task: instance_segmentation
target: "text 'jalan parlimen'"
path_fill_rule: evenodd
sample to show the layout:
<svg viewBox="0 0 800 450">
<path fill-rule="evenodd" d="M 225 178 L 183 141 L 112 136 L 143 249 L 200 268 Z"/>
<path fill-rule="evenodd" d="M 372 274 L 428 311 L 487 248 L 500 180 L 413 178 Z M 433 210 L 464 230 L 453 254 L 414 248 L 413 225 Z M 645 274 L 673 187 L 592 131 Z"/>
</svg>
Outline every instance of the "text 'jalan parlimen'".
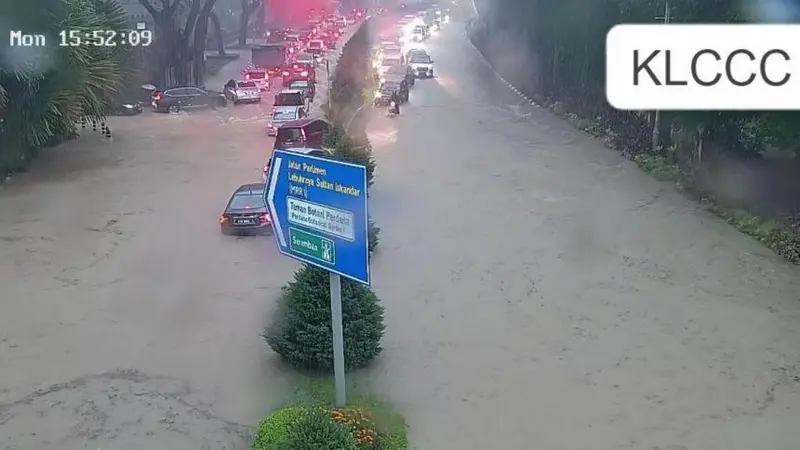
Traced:
<svg viewBox="0 0 800 450">
<path fill-rule="evenodd" d="M 326 170 L 312 164 L 300 163 L 293 161 L 289 161 L 288 167 L 294 171 L 289 173 L 289 181 L 295 183 L 303 184 L 311 187 L 315 187 L 357 197 L 361 195 L 361 190 L 354 187 L 341 184 L 337 182 L 331 182 L 325 179 L 328 175 Z"/>
</svg>

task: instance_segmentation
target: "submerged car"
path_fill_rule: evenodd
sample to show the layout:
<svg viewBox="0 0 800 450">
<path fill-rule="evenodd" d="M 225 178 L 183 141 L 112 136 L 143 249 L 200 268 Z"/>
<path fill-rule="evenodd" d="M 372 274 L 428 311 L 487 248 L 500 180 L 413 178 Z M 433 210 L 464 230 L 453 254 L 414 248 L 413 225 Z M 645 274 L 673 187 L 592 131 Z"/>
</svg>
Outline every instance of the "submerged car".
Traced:
<svg viewBox="0 0 800 450">
<path fill-rule="evenodd" d="M 271 232 L 271 218 L 265 200 L 265 184 L 261 183 L 241 185 L 232 195 L 219 219 L 220 229 L 223 234 L 261 234 Z"/>
</svg>

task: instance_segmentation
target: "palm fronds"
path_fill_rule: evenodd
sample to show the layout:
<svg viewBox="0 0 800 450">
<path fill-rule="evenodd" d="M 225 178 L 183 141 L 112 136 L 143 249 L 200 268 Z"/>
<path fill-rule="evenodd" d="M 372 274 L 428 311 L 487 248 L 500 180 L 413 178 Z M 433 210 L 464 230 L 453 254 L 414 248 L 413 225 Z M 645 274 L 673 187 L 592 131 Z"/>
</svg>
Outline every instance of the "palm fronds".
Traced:
<svg viewBox="0 0 800 450">
<path fill-rule="evenodd" d="M 45 48 L 29 48 L 7 49 L 0 53 L 0 175 L 23 169 L 38 150 L 44 146 L 59 142 L 75 132 L 75 124 L 83 117 L 102 119 L 115 93 L 126 75 L 125 63 L 129 57 L 127 49 L 121 46 L 105 47 L 86 45 L 71 47 L 60 47 L 52 44 L 59 41 L 58 35 L 52 34 L 48 38 L 49 45 Z M 125 12 L 117 0 L 29 0 L 18 4 L 16 23 L 23 24 L 25 31 L 44 30 L 76 30 L 90 34 L 95 30 L 123 30 L 125 26 Z"/>
</svg>

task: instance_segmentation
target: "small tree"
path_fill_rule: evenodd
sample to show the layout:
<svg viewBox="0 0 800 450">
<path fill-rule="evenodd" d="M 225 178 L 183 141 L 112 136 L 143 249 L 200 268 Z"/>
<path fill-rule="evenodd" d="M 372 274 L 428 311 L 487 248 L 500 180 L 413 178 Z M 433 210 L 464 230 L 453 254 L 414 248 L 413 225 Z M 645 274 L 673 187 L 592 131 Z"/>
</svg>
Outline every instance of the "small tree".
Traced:
<svg viewBox="0 0 800 450">
<path fill-rule="evenodd" d="M 295 273 L 294 280 L 284 287 L 275 321 L 263 332 L 263 337 L 271 348 L 293 366 L 305 370 L 329 372 L 333 371 L 333 352 L 329 276 L 327 271 L 311 266 L 304 266 Z M 342 294 L 345 364 L 347 370 L 364 367 L 382 351 L 380 344 L 385 328 L 384 321 L 384 310 L 375 294 L 366 286 L 343 278 L 342 283 Z"/>
</svg>

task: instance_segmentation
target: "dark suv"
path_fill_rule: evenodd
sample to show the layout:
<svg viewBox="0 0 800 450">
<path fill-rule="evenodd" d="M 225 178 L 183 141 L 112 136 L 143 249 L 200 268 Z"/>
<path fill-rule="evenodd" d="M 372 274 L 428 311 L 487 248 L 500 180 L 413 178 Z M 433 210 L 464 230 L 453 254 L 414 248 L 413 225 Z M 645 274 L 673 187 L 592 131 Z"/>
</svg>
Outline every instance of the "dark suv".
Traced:
<svg viewBox="0 0 800 450">
<path fill-rule="evenodd" d="M 161 91 L 156 90 L 151 97 L 151 105 L 154 111 L 159 112 L 176 112 L 185 109 L 214 108 L 227 105 L 227 100 L 223 93 L 189 86 L 190 87 L 177 87 Z"/>
</svg>

